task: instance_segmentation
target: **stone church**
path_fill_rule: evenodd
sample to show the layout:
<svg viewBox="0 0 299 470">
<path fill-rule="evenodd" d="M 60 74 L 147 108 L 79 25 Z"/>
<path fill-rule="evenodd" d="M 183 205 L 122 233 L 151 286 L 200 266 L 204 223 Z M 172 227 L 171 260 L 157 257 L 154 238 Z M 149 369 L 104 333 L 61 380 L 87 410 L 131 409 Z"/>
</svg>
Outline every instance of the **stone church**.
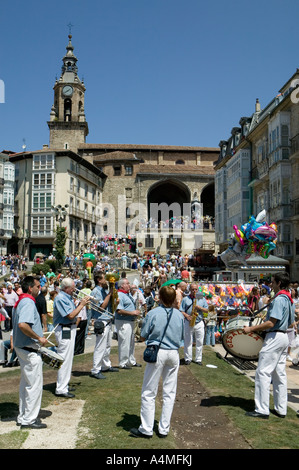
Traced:
<svg viewBox="0 0 299 470">
<path fill-rule="evenodd" d="M 165 253 L 169 251 L 187 253 L 196 251 L 209 256 L 216 254 L 214 226 L 214 171 L 213 164 L 219 157 L 219 148 L 149 145 L 88 143 L 87 139 L 89 131 L 85 113 L 84 101 L 86 90 L 84 83 L 78 76 L 78 68 L 71 35 L 69 35 L 60 78 L 54 83 L 54 100 L 48 124 L 50 134 L 49 149 L 53 151 L 72 151 L 98 168 L 106 177 L 103 182 L 101 204 L 97 211 L 98 222 L 97 227 L 99 236 L 110 234 L 126 234 L 136 238 L 136 244 L 140 253 Z"/>
</svg>

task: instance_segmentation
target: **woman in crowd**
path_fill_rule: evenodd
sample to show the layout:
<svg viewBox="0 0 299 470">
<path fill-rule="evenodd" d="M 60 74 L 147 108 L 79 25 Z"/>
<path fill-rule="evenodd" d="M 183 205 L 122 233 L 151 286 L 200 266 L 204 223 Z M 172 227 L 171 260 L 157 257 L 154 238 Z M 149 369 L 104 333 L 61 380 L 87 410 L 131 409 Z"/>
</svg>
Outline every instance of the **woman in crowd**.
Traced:
<svg viewBox="0 0 299 470">
<path fill-rule="evenodd" d="M 179 370 L 179 354 L 178 350 L 182 343 L 184 327 L 183 322 L 183 317 L 180 311 L 172 307 L 175 300 L 176 294 L 174 289 L 168 286 L 165 286 L 160 289 L 159 294 L 160 305 L 156 308 L 152 309 L 147 315 L 141 331 L 141 340 L 147 342 L 147 345 L 160 345 L 156 362 L 146 364 L 143 382 L 141 400 L 141 424 L 138 428 L 133 428 L 129 431 L 134 437 L 141 438 L 151 438 L 153 434 L 154 421 L 155 415 L 155 402 L 160 378 L 162 375 L 163 381 L 163 398 L 162 411 L 158 427 L 158 436 L 162 438 L 167 436 L 170 426 L 170 422 L 176 395 L 178 368 Z"/>
</svg>

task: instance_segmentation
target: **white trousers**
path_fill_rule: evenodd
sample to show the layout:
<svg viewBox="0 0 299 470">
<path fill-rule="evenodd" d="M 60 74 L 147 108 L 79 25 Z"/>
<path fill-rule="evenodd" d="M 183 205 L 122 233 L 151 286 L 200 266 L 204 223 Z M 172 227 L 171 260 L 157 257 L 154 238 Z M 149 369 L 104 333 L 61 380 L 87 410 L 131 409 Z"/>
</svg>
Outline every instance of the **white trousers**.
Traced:
<svg viewBox="0 0 299 470">
<path fill-rule="evenodd" d="M 132 366 L 136 364 L 136 360 L 134 356 L 135 344 L 135 338 L 134 331 L 135 321 L 117 320 L 119 319 L 115 320 L 115 325 L 117 330 L 118 338 L 118 349 L 119 363 L 119 367 L 123 367 L 127 365 Z"/>
<path fill-rule="evenodd" d="M 192 354 L 193 336 L 195 339 L 195 362 L 202 362 L 202 355 L 204 339 L 205 329 L 204 322 L 202 321 L 198 323 L 193 327 L 190 327 L 190 322 L 185 319 L 184 322 L 184 357 L 185 361 L 192 361 Z"/>
<path fill-rule="evenodd" d="M 147 435 L 152 435 L 153 431 L 155 414 L 155 401 L 158 389 L 159 381 L 162 374 L 163 391 L 162 394 L 163 400 L 161 417 L 159 421 L 158 430 L 160 434 L 167 435 L 169 431 L 171 418 L 176 395 L 178 370 L 179 370 L 179 354 L 177 350 L 173 350 L 159 349 L 158 355 L 156 363 L 147 363 L 145 370 L 142 389 L 141 400 L 141 410 L 140 414 L 141 420 L 141 424 L 139 427 L 139 431 Z"/>
<path fill-rule="evenodd" d="M 286 363 L 287 351 L 289 342 L 287 334 L 276 332 L 267 334 L 261 350 L 259 354 L 258 366 L 256 370 L 255 379 L 255 412 L 269 415 L 270 385 L 272 379 L 274 404 L 274 408 L 280 415 L 286 415 L 287 411 L 287 386 Z"/>
<path fill-rule="evenodd" d="M 21 373 L 21 377 L 19 389 L 19 414 L 17 418 L 17 423 L 24 425 L 28 425 L 33 423 L 37 419 L 41 406 L 43 386 L 43 374 L 42 367 L 43 365 L 41 355 L 34 352 L 29 352 L 23 349 L 15 347 L 15 350 L 20 363 Z"/>
<path fill-rule="evenodd" d="M 103 334 L 96 334 L 96 340 L 95 347 L 93 357 L 93 366 L 91 370 L 91 374 L 96 374 L 102 370 L 106 370 L 111 367 L 110 354 L 111 349 L 112 327 L 112 323 L 107 323 L 107 321 L 103 321 L 105 328 Z"/>
<path fill-rule="evenodd" d="M 62 394 L 68 393 L 68 387 L 71 376 L 73 361 L 74 353 L 74 349 L 76 334 L 76 325 L 72 325 L 70 329 L 71 337 L 70 339 L 62 339 L 62 327 L 59 325 L 55 331 L 55 337 L 58 345 L 56 349 L 57 349 L 57 353 L 61 355 L 64 360 L 57 374 L 57 380 L 55 393 Z"/>
</svg>

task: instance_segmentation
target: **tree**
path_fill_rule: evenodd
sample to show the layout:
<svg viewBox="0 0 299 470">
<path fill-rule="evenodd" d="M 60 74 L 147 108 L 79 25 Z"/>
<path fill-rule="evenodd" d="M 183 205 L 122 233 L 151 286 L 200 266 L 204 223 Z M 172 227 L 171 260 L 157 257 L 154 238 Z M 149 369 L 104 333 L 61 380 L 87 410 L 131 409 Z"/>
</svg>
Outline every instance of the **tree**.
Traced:
<svg viewBox="0 0 299 470">
<path fill-rule="evenodd" d="M 68 237 L 66 229 L 66 227 L 61 227 L 57 226 L 56 231 L 56 235 L 55 242 L 56 252 L 55 257 L 58 262 L 60 268 L 64 263 L 65 255 L 65 249 L 66 241 Z"/>
</svg>

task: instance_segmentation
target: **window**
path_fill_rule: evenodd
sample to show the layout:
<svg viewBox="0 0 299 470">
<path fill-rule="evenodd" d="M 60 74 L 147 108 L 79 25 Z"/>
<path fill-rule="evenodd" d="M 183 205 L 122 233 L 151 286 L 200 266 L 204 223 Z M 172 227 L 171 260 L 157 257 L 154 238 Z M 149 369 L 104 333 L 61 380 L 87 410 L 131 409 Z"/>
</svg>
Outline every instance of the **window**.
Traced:
<svg viewBox="0 0 299 470">
<path fill-rule="evenodd" d="M 4 190 L 3 195 L 3 203 L 9 205 L 13 205 L 14 203 L 14 193 L 13 189 L 6 189 L 8 190 Z"/>
<path fill-rule="evenodd" d="M 48 236 L 52 235 L 52 230 L 53 218 L 50 216 L 43 216 L 39 217 L 37 216 L 33 216 L 32 219 L 32 223 L 31 230 L 32 236 Z"/>
<path fill-rule="evenodd" d="M 51 211 L 52 202 L 53 198 L 53 193 L 49 192 L 48 193 L 44 193 L 40 192 L 42 193 L 33 193 L 32 201 L 32 208 L 33 212 L 34 212 L 42 211 L 40 212 L 48 211 L 46 212 Z"/>
<path fill-rule="evenodd" d="M 288 125 L 281 125 L 281 145 L 286 147 L 289 146 L 289 130 Z"/>
<path fill-rule="evenodd" d="M 33 175 L 33 189 L 54 189 L 54 173 L 37 173 Z"/>
<path fill-rule="evenodd" d="M 54 154 L 42 154 L 40 155 L 34 155 L 33 158 L 33 170 L 55 169 L 55 158 Z"/>
<path fill-rule="evenodd" d="M 5 214 L 4 213 L 3 220 L 3 229 L 6 230 L 13 230 L 14 228 L 14 219 L 13 215 Z"/>
<path fill-rule="evenodd" d="M 125 165 L 125 175 L 130 176 L 133 174 L 133 167 L 130 165 Z"/>
<path fill-rule="evenodd" d="M 122 166 L 118 165 L 113 167 L 114 169 L 114 176 L 120 176 L 121 174 L 121 167 Z"/>
<path fill-rule="evenodd" d="M 149 235 L 148 234 L 145 238 L 145 247 L 148 248 L 153 248 L 154 246 L 154 238 Z"/>
<path fill-rule="evenodd" d="M 72 177 L 70 177 L 70 191 L 74 191 L 74 178 Z"/>
<path fill-rule="evenodd" d="M 181 160 L 178 160 L 174 163 L 179 164 L 185 164 L 185 161 Z"/>
<path fill-rule="evenodd" d="M 84 197 L 87 198 L 88 196 L 88 185 L 89 184 L 85 183 L 84 190 Z"/>
<path fill-rule="evenodd" d="M 4 179 L 7 181 L 14 181 L 15 176 L 15 172 L 14 167 L 12 164 L 7 164 L 7 162 L 4 166 Z"/>
</svg>

